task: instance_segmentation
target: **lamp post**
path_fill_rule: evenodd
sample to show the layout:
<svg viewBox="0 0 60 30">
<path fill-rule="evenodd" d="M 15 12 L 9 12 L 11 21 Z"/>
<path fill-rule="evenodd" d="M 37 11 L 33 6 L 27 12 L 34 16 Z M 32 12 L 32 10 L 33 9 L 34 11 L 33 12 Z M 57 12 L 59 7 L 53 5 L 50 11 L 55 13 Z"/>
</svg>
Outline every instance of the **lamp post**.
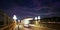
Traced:
<svg viewBox="0 0 60 30">
<path fill-rule="evenodd" d="M 20 30 L 19 27 L 20 20 L 17 21 L 18 25 L 18 30 Z"/>
<path fill-rule="evenodd" d="M 40 25 L 38 21 L 40 21 L 40 16 L 36 17 L 35 18 L 35 24 L 36 26 L 34 27 L 40 27 Z"/>
<path fill-rule="evenodd" d="M 14 24 L 16 27 L 16 25 L 17 21 L 16 23 L 17 18 L 16 15 L 13 15 Z"/>
<path fill-rule="evenodd" d="M 40 23 L 40 16 L 38 16 L 38 20 Z"/>
<path fill-rule="evenodd" d="M 16 24 L 16 22 L 17 18 L 15 14 L 13 17 L 13 18 Z"/>
<path fill-rule="evenodd" d="M 19 19 L 18 22 L 18 26 L 20 22 L 20 21 Z"/>
<path fill-rule="evenodd" d="M 35 23 L 37 26 L 37 17 L 35 17 Z"/>
<path fill-rule="evenodd" d="M 15 26 L 17 22 L 16 23 L 17 18 L 16 15 L 13 15 L 13 18 L 15 22 Z"/>
<path fill-rule="evenodd" d="M 38 16 L 38 25 L 41 26 L 40 23 L 40 16 Z"/>
</svg>

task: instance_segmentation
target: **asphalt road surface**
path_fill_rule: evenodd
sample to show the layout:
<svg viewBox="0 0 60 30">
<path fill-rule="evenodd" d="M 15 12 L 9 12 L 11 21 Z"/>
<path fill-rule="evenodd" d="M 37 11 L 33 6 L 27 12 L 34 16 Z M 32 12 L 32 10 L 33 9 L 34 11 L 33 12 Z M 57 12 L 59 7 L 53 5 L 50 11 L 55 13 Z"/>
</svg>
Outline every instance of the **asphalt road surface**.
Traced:
<svg viewBox="0 0 60 30">
<path fill-rule="evenodd" d="M 44 24 L 46 23 L 42 24 L 40 24 L 40 27 L 31 27 L 29 28 L 23 27 L 21 29 L 20 24 L 18 28 L 18 24 L 14 30 L 60 30 L 60 24 L 56 24 L 55 22 L 54 24 L 48 23 Z"/>
</svg>

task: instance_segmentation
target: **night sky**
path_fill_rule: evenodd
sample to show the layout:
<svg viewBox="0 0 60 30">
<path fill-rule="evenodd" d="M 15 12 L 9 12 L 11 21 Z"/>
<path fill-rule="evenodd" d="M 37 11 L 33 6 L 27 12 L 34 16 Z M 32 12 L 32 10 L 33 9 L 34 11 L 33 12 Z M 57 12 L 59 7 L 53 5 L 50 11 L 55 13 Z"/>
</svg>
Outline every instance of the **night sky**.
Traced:
<svg viewBox="0 0 60 30">
<path fill-rule="evenodd" d="M 3 9 L 4 12 L 11 17 L 15 14 L 15 16 L 16 14 L 18 18 L 23 17 L 30 17 L 41 16 L 42 18 L 47 17 L 49 17 L 60 16 L 60 0 L 0 0 L 0 9 Z"/>
</svg>

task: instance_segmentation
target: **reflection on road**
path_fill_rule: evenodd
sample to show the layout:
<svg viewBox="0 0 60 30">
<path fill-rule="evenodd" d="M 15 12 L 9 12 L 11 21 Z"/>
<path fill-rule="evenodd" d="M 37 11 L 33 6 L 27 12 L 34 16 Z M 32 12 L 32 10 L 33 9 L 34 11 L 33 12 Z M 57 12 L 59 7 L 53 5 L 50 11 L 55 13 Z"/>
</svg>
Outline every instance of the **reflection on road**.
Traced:
<svg viewBox="0 0 60 30">
<path fill-rule="evenodd" d="M 30 30 L 30 28 L 23 28 L 26 30 Z"/>
<path fill-rule="evenodd" d="M 32 27 L 28 28 L 24 27 L 19 27 L 18 29 L 18 24 L 15 28 L 15 30 L 55 30 L 55 29 L 44 27 L 42 27 L 42 26 L 38 28 L 39 27 Z"/>
<path fill-rule="evenodd" d="M 60 30 L 60 24 L 52 23 L 43 23 L 45 24 L 42 23 L 41 22 L 39 27 L 33 26 L 32 26 L 28 28 L 27 28 L 20 24 L 19 27 L 18 29 L 18 25 L 16 25 L 15 30 Z M 59 28 L 58 29 L 58 27 L 59 27 Z"/>
</svg>

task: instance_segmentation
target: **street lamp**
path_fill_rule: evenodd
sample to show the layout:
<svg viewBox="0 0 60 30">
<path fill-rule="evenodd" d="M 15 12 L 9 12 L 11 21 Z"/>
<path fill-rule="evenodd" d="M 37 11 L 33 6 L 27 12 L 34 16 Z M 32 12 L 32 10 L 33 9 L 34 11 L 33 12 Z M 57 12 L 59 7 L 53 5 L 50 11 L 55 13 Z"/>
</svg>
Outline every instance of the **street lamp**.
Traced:
<svg viewBox="0 0 60 30">
<path fill-rule="evenodd" d="M 14 24 L 16 27 L 16 25 L 17 21 L 16 23 L 17 18 L 16 15 L 13 15 Z"/>
<path fill-rule="evenodd" d="M 40 20 L 40 16 L 36 17 L 35 18 L 36 21 L 35 22 L 36 26 L 34 27 L 39 27 L 40 26 L 38 21 L 36 20 Z"/>
<path fill-rule="evenodd" d="M 37 20 L 37 17 L 35 17 L 35 20 Z"/>
<path fill-rule="evenodd" d="M 38 16 L 38 23 L 41 27 L 40 22 L 40 16 Z"/>
<path fill-rule="evenodd" d="M 15 21 L 17 19 L 16 15 L 14 15 L 13 18 Z"/>
<path fill-rule="evenodd" d="M 14 19 L 16 25 L 17 16 L 16 18 L 16 15 L 13 15 L 13 19 Z"/>
<path fill-rule="evenodd" d="M 40 16 L 38 16 L 38 21 L 40 21 Z"/>
<path fill-rule="evenodd" d="M 35 17 L 35 24 L 37 25 L 38 24 L 37 19 L 37 17 Z"/>
<path fill-rule="evenodd" d="M 18 25 L 20 22 L 20 20 L 18 20 Z"/>
<path fill-rule="evenodd" d="M 15 14 L 13 17 L 13 18 L 16 24 L 16 22 L 17 18 Z M 19 23 L 18 25 L 18 30 L 19 30 Z M 17 22 L 18 24 L 19 19 Z"/>
<path fill-rule="evenodd" d="M 38 19 L 40 19 L 40 16 L 38 16 Z"/>
</svg>

